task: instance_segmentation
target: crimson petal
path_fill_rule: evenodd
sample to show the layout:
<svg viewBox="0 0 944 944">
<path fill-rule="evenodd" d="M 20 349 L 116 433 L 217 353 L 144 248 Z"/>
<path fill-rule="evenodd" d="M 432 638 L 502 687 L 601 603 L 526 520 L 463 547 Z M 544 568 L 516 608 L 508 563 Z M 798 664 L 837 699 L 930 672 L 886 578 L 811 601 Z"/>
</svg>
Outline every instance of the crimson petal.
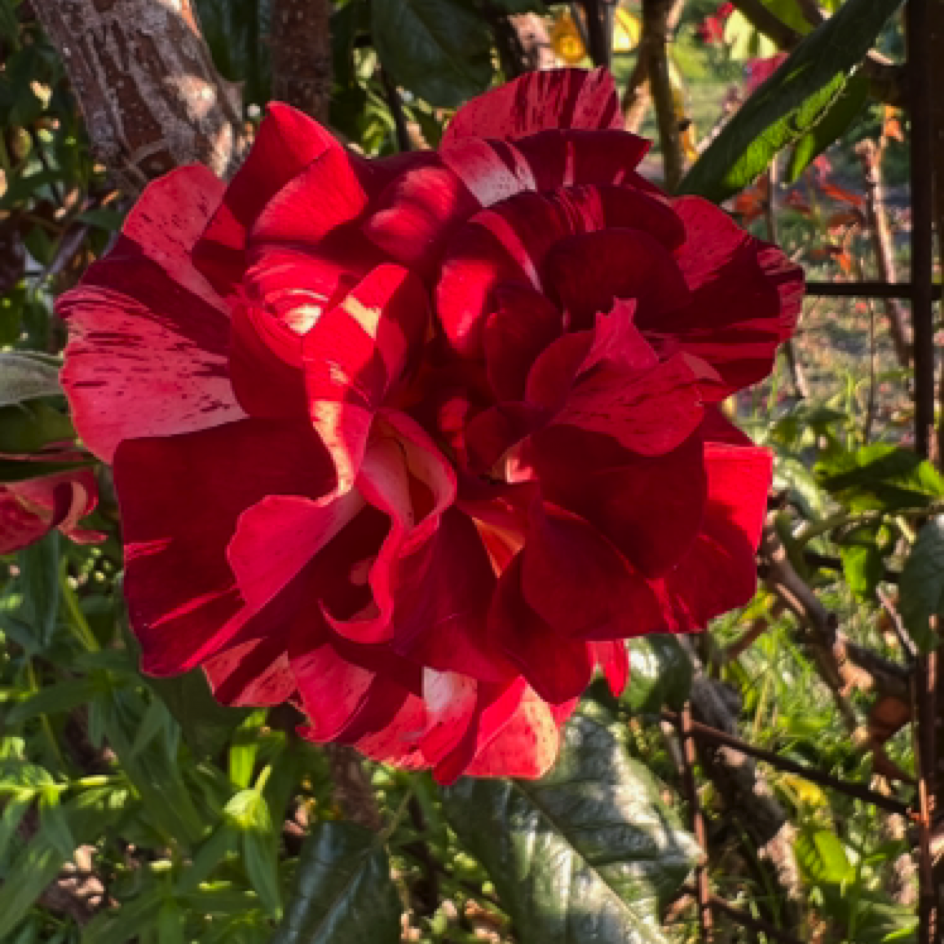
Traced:
<svg viewBox="0 0 944 944">
<path fill-rule="evenodd" d="M 443 138 L 443 146 L 468 138 L 516 139 L 547 130 L 574 128 L 597 129 L 622 128 L 623 120 L 613 78 L 607 70 L 600 68 L 591 72 L 574 69 L 566 69 L 531 72 L 468 102 L 459 110 L 450 123 Z"/>
</svg>

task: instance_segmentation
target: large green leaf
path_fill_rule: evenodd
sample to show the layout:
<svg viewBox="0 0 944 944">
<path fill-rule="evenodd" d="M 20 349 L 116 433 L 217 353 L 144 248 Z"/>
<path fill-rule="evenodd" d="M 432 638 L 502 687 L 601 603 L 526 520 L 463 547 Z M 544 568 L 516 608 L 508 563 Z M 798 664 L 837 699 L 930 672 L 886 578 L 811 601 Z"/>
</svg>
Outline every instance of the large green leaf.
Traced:
<svg viewBox="0 0 944 944">
<path fill-rule="evenodd" d="M 680 192 L 698 194 L 719 202 L 739 191 L 766 169 L 775 155 L 784 147 L 808 133 L 822 119 L 844 88 L 849 75 L 866 54 L 885 23 L 901 4 L 902 0 L 847 0 L 839 11 L 802 40 L 782 66 L 745 103 L 691 169 L 681 184 Z"/>
<path fill-rule="evenodd" d="M 371 0 L 371 32 L 381 63 L 389 70 L 396 82 L 430 103 L 439 106 L 455 106 L 487 89 L 492 75 L 491 41 L 483 19 L 456 0 Z"/>
<path fill-rule="evenodd" d="M 907 508 L 919 509 L 944 499 L 944 478 L 929 461 L 923 460 L 913 451 L 886 444 L 874 444 L 850 453 L 841 453 L 821 460 L 815 469 L 822 487 L 855 510 L 884 510 L 891 511 Z"/>
<path fill-rule="evenodd" d="M 660 930 L 659 909 L 672 897 L 696 861 L 697 847 L 692 837 L 681 828 L 677 816 L 662 803 L 656 781 L 643 765 L 631 759 L 605 723 L 606 715 L 601 711 L 599 720 L 580 714 L 567 726 L 560 758 L 551 772 L 539 781 L 464 779 L 445 792 L 444 810 L 456 834 L 486 868 L 506 909 L 511 913 L 520 944 L 662 944 L 666 940 Z"/>
<path fill-rule="evenodd" d="M 400 938 L 401 903 L 391 877 L 387 858 L 381 839 L 364 828 L 348 822 L 321 823 L 303 847 L 298 867 L 295 888 L 283 922 L 271 944 L 396 944 Z"/>
<path fill-rule="evenodd" d="M 667 634 L 655 634 L 634 639 L 629 643 L 630 663 L 630 679 L 621 699 L 635 714 L 656 714 L 665 706 L 679 710 L 687 699 L 691 689 L 693 672 L 691 660 L 677 638 Z"/>
<path fill-rule="evenodd" d="M 62 391 L 59 383 L 57 367 L 42 358 L 19 352 L 0 352 L 0 407 L 6 406 L 41 397 L 60 395 Z"/>
<path fill-rule="evenodd" d="M 899 587 L 900 592 L 899 609 L 904 623 L 915 642 L 922 651 L 929 652 L 939 644 L 940 638 L 932 625 L 932 617 L 936 622 L 944 618 L 944 516 L 937 516 L 923 526 L 902 571 Z"/>
<path fill-rule="evenodd" d="M 796 181 L 804 170 L 812 161 L 845 133 L 866 105 L 869 91 L 869 81 L 863 73 L 855 73 L 847 82 L 842 91 L 823 116 L 810 131 L 798 140 L 794 146 L 787 171 L 787 181 L 791 183 Z"/>
</svg>

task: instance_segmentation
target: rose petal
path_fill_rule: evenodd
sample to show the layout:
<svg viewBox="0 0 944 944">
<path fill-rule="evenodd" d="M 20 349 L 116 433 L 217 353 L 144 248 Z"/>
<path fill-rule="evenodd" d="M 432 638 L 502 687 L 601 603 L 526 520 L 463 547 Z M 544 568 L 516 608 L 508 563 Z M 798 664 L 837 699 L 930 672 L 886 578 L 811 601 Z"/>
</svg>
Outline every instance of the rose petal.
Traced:
<svg viewBox="0 0 944 944">
<path fill-rule="evenodd" d="M 803 269 L 789 262 L 777 248 L 754 239 L 717 208 L 700 198 L 687 197 L 674 200 L 673 207 L 686 227 L 687 241 L 676 253 L 676 262 L 692 294 L 689 302 L 674 309 L 640 311 L 636 324 L 659 346 L 657 339 L 665 338 L 670 350 L 680 349 L 706 361 L 720 374 L 721 383 L 705 384 L 706 394 L 716 401 L 768 375 L 779 344 L 791 334 L 800 311 L 803 287 Z"/>
<path fill-rule="evenodd" d="M 121 510 L 126 553 L 125 591 L 132 625 L 141 643 L 143 670 L 155 674 L 173 674 L 194 667 L 233 638 L 253 615 L 241 598 L 226 558 L 227 547 L 236 530 L 238 516 L 269 495 L 294 495 L 315 500 L 334 487 L 331 459 L 305 425 L 248 420 L 176 437 L 125 440 L 116 452 L 114 474 Z"/>
<path fill-rule="evenodd" d="M 690 295 L 683 278 L 670 253 L 648 233 L 633 229 L 612 228 L 559 240 L 544 260 L 542 273 L 546 281 L 548 293 L 570 316 L 570 327 L 576 329 L 592 327 L 597 313 L 608 311 L 613 307 L 614 299 L 635 299 L 637 303 L 637 323 L 643 330 L 643 320 L 648 326 L 664 313 L 687 305 Z"/>
<path fill-rule="evenodd" d="M 397 382 L 424 336 L 429 316 L 426 294 L 418 278 L 399 266 L 385 265 L 375 269 L 349 293 L 343 302 L 323 315 L 305 337 L 303 349 L 311 422 L 335 459 L 340 492 L 351 487 L 362 461 L 373 416 L 380 408 L 388 391 Z"/>
<path fill-rule="evenodd" d="M 469 137 L 511 140 L 547 130 L 573 128 L 598 129 L 622 127 L 623 121 L 613 79 L 607 70 L 601 68 L 590 72 L 573 69 L 565 69 L 531 72 L 468 102 L 458 111 L 448 126 L 443 139 L 443 147 Z"/>
<path fill-rule="evenodd" d="M 270 199 L 325 150 L 339 148 L 337 141 L 326 130 L 302 112 L 283 103 L 273 102 L 267 106 L 267 114 L 261 123 L 249 154 L 225 192 L 222 203 L 194 248 L 193 258 L 197 267 L 222 295 L 229 294 L 239 282 L 245 267 L 244 252 L 247 232 Z"/>
<path fill-rule="evenodd" d="M 118 241 L 119 254 L 113 253 L 91 267 L 80 286 L 59 298 L 58 311 L 69 322 L 70 338 L 61 379 L 69 400 L 75 426 L 86 447 L 104 461 L 110 462 L 119 443 L 128 438 L 191 432 L 231 422 L 245 415 L 236 401 L 228 376 L 230 321 L 225 314 L 172 279 L 169 273 L 133 248 L 133 243 Z"/>
<path fill-rule="evenodd" d="M 532 507 L 529 533 L 521 558 L 521 591 L 524 601 L 559 636 L 574 639 L 609 639 L 630 637 L 650 631 L 661 624 L 657 599 L 641 575 L 633 571 L 625 559 L 603 534 L 584 520 L 551 505 L 536 502 Z M 544 640 L 550 646 L 557 645 L 556 640 Z"/>
<path fill-rule="evenodd" d="M 555 633 L 553 628 L 529 605 L 522 588 L 523 561 L 527 554 L 527 550 L 515 558 L 500 577 L 489 615 L 489 631 L 495 642 L 519 668 L 529 683 L 542 698 L 553 704 L 560 704 L 578 696 L 589 685 L 595 663 L 586 642 Z"/>
</svg>

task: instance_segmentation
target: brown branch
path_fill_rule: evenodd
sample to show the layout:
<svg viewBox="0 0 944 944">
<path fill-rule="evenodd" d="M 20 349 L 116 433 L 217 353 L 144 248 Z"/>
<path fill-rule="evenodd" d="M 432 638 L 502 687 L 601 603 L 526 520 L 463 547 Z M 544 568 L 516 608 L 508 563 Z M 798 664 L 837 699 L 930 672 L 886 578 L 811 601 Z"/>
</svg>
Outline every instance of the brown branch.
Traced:
<svg viewBox="0 0 944 944">
<path fill-rule="evenodd" d="M 328 743 L 324 747 L 328 759 L 334 786 L 334 795 L 336 800 L 348 819 L 365 827 L 374 832 L 380 832 L 383 826 L 383 819 L 361 756 L 351 747 L 342 744 Z"/>
<path fill-rule="evenodd" d="M 883 809 L 899 814 L 906 814 L 910 805 L 898 799 L 865 786 L 840 779 L 808 765 L 793 761 L 775 752 L 754 746 L 737 736 L 698 722 L 691 722 L 690 735 L 696 739 L 726 746 L 743 755 L 756 758 L 770 764 L 778 769 L 793 773 L 807 780 L 859 799 Z M 671 712 L 663 712 L 666 718 L 679 724 L 680 717 Z"/>
<path fill-rule="evenodd" d="M 645 45 L 645 53 L 650 93 L 655 107 L 664 169 L 664 188 L 671 193 L 677 189 L 684 173 L 684 160 L 681 142 L 681 134 L 672 91 L 666 45 L 671 37 L 669 22 L 673 7 L 673 0 L 642 0 L 643 17 L 641 46 Z"/>
<path fill-rule="evenodd" d="M 324 124 L 328 124 L 332 77 L 332 55 L 330 29 L 331 0 L 272 0 L 270 33 L 273 98 L 291 104 Z"/>
<path fill-rule="evenodd" d="M 698 907 L 700 934 L 702 941 L 710 943 L 713 937 L 712 916 L 710 900 L 711 896 L 708 872 L 708 855 L 707 832 L 704 814 L 701 809 L 694 772 L 694 767 L 696 760 L 696 745 L 693 735 L 693 724 L 690 704 L 685 704 L 679 717 L 678 729 L 682 748 L 683 778 L 691 812 L 693 825 L 693 831 L 702 853 L 702 859 L 696 866 L 696 896 Z"/>
<path fill-rule="evenodd" d="M 786 926 L 796 929 L 804 928 L 803 904 L 805 896 L 794 852 L 796 831 L 756 763 L 743 752 L 726 745 L 699 739 L 698 746 L 703 768 L 716 787 L 718 796 L 730 813 L 737 817 L 756 846 L 759 862 L 765 865 L 769 879 L 777 886 L 783 906 L 782 917 Z M 692 732 L 696 731 L 701 725 L 736 736 L 737 723 L 720 691 L 724 688 L 706 677 L 696 657 L 689 647 L 695 669 L 695 677 L 691 693 L 692 712 L 697 720 L 692 722 Z"/>
<path fill-rule="evenodd" d="M 891 235 L 885 210 L 884 191 L 881 170 L 881 160 L 883 149 L 870 139 L 865 139 L 856 146 L 855 151 L 860 160 L 865 188 L 865 203 L 866 217 L 879 276 L 882 281 L 894 285 L 898 281 Z M 884 304 L 887 323 L 899 364 L 907 369 L 911 360 L 911 349 L 906 330 L 906 315 L 901 301 L 896 299 L 885 299 Z"/>
<path fill-rule="evenodd" d="M 150 180 L 181 164 L 201 162 L 222 177 L 234 170 L 245 144 L 238 88 L 220 78 L 212 63 L 190 0 L 37 0 L 32 5 L 50 40 L 59 51 L 84 116 L 95 155 L 109 168 L 123 190 L 133 195 Z"/>
</svg>

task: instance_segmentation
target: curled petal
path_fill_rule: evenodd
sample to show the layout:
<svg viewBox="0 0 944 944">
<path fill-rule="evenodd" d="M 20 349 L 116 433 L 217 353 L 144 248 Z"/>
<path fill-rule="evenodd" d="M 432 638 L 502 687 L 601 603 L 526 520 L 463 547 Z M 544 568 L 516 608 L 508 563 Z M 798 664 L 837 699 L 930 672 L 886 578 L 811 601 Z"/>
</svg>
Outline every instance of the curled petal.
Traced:
<svg viewBox="0 0 944 944">
<path fill-rule="evenodd" d="M 374 270 L 350 292 L 341 304 L 325 313 L 305 337 L 303 351 L 311 422 L 336 461 L 339 492 L 351 488 L 360 467 L 374 415 L 415 354 L 417 345 L 423 340 L 429 317 L 426 294 L 418 278 L 399 266 L 385 265 Z"/>
<path fill-rule="evenodd" d="M 792 333 L 801 307 L 804 280 L 802 269 L 788 261 L 778 248 L 752 238 L 719 209 L 701 198 L 684 197 L 673 201 L 673 207 L 686 228 L 686 242 L 676 253 L 676 262 L 691 293 L 690 301 L 668 312 L 641 311 L 636 322 L 658 347 L 660 338 L 669 350 L 682 350 L 707 362 L 720 376 L 718 381 L 704 384 L 705 394 L 715 401 L 768 375 L 778 346 Z"/>
<path fill-rule="evenodd" d="M 225 192 L 221 204 L 194 248 L 193 257 L 197 267 L 222 295 L 228 295 L 239 283 L 245 268 L 245 247 L 247 233 L 269 200 L 283 187 L 324 151 L 340 147 L 333 136 L 305 114 L 283 103 L 269 103 L 266 116 L 261 123 L 249 154 Z"/>
</svg>

